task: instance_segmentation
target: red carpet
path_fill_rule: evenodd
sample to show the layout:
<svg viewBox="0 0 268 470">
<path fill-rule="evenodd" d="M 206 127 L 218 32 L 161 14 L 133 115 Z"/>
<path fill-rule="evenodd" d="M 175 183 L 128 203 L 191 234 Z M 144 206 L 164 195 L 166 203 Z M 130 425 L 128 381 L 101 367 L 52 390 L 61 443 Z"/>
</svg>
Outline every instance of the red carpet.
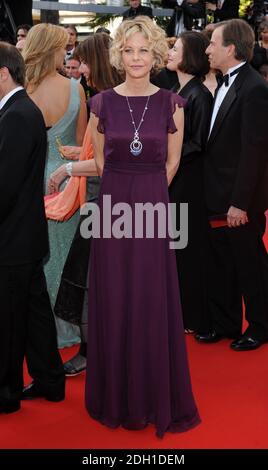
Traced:
<svg viewBox="0 0 268 470">
<path fill-rule="evenodd" d="M 239 353 L 229 349 L 229 340 L 225 340 L 213 345 L 198 345 L 192 337 L 187 337 L 187 340 L 193 387 L 203 423 L 193 430 L 182 434 L 168 434 L 161 440 L 155 437 L 154 428 L 150 426 L 142 431 L 110 430 L 90 418 L 84 408 L 84 374 L 67 380 L 66 401 L 54 404 L 41 399 L 22 403 L 22 411 L 9 415 L 0 415 L 0 445 L 1 449 L 65 448 L 109 449 L 116 448 L 148 448 L 199 449 L 268 448 L 268 343 L 255 351 Z M 65 360 L 74 354 L 75 348 L 61 352 Z M 268 233 L 266 233 L 266 241 L 268 247 Z"/>
<path fill-rule="evenodd" d="M 90 418 L 84 407 L 84 374 L 67 380 L 67 398 L 63 403 L 54 404 L 40 399 L 29 402 L 23 402 L 21 412 L 0 416 L 0 448 L 7 448 L 149 448 L 180 448 L 268 448 L 268 344 L 255 351 L 239 353 L 230 350 L 228 339 L 213 345 L 198 345 L 192 337 L 187 337 L 190 364 L 194 391 L 203 423 L 193 430 L 182 434 L 166 434 L 163 440 L 156 438 L 152 425 L 142 431 L 110 430 Z M 63 358 L 67 358 L 74 353 L 73 349 L 63 351 Z"/>
</svg>

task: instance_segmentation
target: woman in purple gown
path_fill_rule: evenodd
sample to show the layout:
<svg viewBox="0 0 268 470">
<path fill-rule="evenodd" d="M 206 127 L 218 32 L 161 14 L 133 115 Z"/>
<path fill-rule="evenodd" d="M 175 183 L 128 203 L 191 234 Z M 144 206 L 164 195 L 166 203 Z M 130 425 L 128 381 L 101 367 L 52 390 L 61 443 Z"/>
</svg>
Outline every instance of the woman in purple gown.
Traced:
<svg viewBox="0 0 268 470">
<path fill-rule="evenodd" d="M 110 427 L 122 426 L 128 429 L 141 429 L 150 423 L 155 424 L 157 436 L 162 437 L 166 431 L 177 432 L 186 431 L 201 422 L 192 393 L 186 353 L 175 254 L 170 248 L 168 235 L 162 238 L 156 235 L 150 238 L 145 231 L 142 239 L 138 222 L 134 216 L 137 203 L 162 204 L 167 210 L 168 202 L 168 187 L 178 168 L 183 136 L 183 99 L 167 90 L 159 89 L 150 82 L 150 70 L 162 67 L 167 50 L 164 32 L 148 18 L 140 17 L 123 22 L 118 29 L 111 50 L 111 64 L 125 73 L 125 82 L 115 88 L 102 92 L 91 99 L 91 117 L 90 122 L 96 163 L 101 179 L 99 202 L 100 214 L 104 221 L 100 238 L 93 238 L 90 262 L 89 295 L 88 351 L 86 389 L 86 406 L 91 417 Z M 133 211 L 129 220 L 132 224 L 132 238 L 125 225 L 121 223 L 121 239 L 118 218 L 114 217 L 117 203 L 122 203 Z M 112 225 L 112 236 L 103 233 L 109 221 L 105 198 L 110 197 L 113 210 L 111 224 L 117 220 L 117 235 Z"/>
</svg>

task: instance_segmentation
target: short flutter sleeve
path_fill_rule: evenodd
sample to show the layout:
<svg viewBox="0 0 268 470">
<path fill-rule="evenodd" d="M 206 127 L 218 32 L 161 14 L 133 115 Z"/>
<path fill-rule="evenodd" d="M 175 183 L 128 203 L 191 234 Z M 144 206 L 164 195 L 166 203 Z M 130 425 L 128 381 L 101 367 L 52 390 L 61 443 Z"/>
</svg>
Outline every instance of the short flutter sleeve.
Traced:
<svg viewBox="0 0 268 470">
<path fill-rule="evenodd" d="M 96 115 L 95 116 L 99 118 L 99 120 L 97 128 L 100 133 L 104 133 L 105 131 L 104 119 L 103 100 L 103 96 L 101 92 L 90 98 L 90 112 L 91 112 Z"/>
<path fill-rule="evenodd" d="M 174 133 L 178 130 L 176 127 L 173 117 L 173 115 L 176 109 L 177 104 L 179 108 L 183 108 L 185 107 L 187 102 L 186 100 L 175 93 L 171 93 L 170 96 L 170 100 L 168 114 L 168 133 Z"/>
</svg>

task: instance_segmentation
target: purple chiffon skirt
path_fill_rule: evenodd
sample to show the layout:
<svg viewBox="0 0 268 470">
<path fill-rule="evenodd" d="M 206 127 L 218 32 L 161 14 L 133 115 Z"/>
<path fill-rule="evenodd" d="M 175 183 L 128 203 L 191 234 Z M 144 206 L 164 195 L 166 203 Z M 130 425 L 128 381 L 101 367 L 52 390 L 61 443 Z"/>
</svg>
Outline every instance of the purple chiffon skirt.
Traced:
<svg viewBox="0 0 268 470">
<path fill-rule="evenodd" d="M 175 251 L 169 248 L 169 238 L 156 238 L 142 238 L 105 238 L 93 239 L 90 261 L 89 292 L 88 353 L 86 387 L 86 407 L 91 417 L 108 426 L 114 428 L 121 426 L 128 429 L 142 429 L 149 423 L 155 424 L 157 436 L 162 437 L 166 431 L 177 432 L 187 431 L 197 425 L 200 421 L 192 391 L 186 351 L 175 256 Z M 103 194 L 112 195 L 112 204 L 123 201 L 134 207 L 135 202 L 168 203 L 168 192 L 164 164 L 158 165 L 119 163 L 106 162 L 103 174 L 99 202 L 101 217 L 103 209 Z"/>
</svg>

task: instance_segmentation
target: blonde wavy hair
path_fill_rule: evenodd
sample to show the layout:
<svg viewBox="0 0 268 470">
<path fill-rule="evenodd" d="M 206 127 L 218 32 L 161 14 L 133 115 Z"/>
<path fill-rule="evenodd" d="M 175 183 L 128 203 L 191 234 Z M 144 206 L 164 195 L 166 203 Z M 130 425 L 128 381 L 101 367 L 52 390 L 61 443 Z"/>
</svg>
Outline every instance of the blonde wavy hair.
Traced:
<svg viewBox="0 0 268 470">
<path fill-rule="evenodd" d="M 168 47 L 166 39 L 165 32 L 158 26 L 147 16 L 139 16 L 135 18 L 123 21 L 116 31 L 115 36 L 110 49 L 110 59 L 111 65 L 115 67 L 121 74 L 124 70 L 122 60 L 122 52 L 126 42 L 129 37 L 138 32 L 142 33 L 149 43 L 149 46 L 154 58 L 153 71 L 156 71 L 164 67 L 168 51 Z"/>
<path fill-rule="evenodd" d="M 56 70 L 56 52 L 63 48 L 65 48 L 68 41 L 68 32 L 62 27 L 51 24 L 42 23 L 31 28 L 27 36 L 22 55 L 24 59 L 26 67 L 26 85 L 30 86 L 31 93 L 40 84 L 47 75 Z"/>
</svg>

